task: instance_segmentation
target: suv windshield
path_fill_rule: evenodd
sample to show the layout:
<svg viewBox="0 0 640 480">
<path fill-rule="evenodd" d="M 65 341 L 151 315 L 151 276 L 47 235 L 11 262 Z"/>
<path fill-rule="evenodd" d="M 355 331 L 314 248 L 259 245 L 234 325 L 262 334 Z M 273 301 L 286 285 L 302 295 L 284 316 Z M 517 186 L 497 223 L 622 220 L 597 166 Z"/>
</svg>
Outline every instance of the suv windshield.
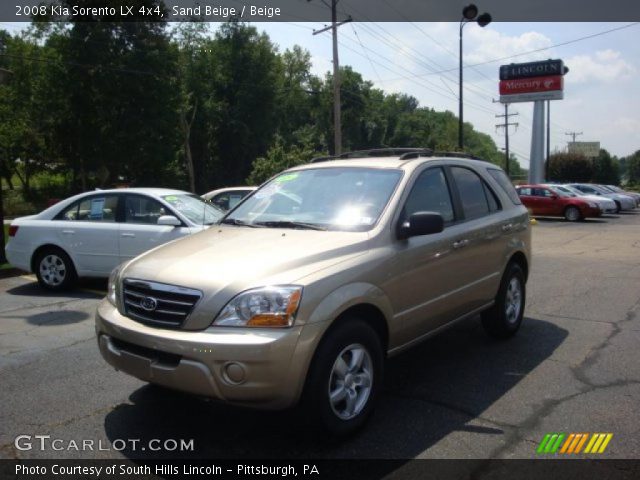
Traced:
<svg viewBox="0 0 640 480">
<path fill-rule="evenodd" d="M 401 170 L 393 169 L 338 167 L 330 167 L 288 172 L 279 175 L 263 186 L 225 218 L 222 223 L 259 227 L 359 231 L 369 230 L 377 221 L 402 175 Z"/>
<path fill-rule="evenodd" d="M 197 225 L 210 225 L 219 221 L 223 217 L 224 212 L 210 203 L 205 202 L 202 198 L 192 194 L 175 194 L 162 196 L 165 201 L 191 221 Z"/>
</svg>

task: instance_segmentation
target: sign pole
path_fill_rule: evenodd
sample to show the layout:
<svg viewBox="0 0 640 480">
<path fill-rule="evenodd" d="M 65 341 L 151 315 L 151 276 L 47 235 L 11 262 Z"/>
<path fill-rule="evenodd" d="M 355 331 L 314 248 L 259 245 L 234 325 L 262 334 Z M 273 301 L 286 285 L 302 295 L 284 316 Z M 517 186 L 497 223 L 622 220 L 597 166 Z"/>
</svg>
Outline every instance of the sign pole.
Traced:
<svg viewBox="0 0 640 480">
<path fill-rule="evenodd" d="M 545 143 L 545 100 L 536 100 L 534 103 L 532 137 L 529 172 L 529 183 L 534 184 L 544 182 L 544 165 Z"/>
</svg>

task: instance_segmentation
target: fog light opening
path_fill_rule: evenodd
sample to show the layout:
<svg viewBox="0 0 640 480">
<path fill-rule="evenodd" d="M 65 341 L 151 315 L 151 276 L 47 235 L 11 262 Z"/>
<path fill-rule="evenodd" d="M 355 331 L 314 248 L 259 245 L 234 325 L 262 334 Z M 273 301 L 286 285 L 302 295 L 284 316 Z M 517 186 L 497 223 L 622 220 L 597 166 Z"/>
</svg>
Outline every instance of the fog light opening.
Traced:
<svg viewBox="0 0 640 480">
<path fill-rule="evenodd" d="M 245 369 L 241 364 L 234 362 L 229 362 L 224 365 L 222 369 L 223 375 L 225 380 L 230 383 L 235 384 L 240 384 L 244 382 L 246 378 L 246 373 Z"/>
</svg>

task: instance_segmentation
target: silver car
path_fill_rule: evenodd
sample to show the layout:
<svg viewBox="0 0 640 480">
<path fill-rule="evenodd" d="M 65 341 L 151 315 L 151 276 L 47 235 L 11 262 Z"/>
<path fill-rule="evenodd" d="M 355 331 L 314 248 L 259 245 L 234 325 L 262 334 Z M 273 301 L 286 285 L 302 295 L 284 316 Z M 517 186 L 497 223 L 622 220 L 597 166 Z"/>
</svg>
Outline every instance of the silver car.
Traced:
<svg viewBox="0 0 640 480">
<path fill-rule="evenodd" d="M 636 208 L 636 203 L 635 199 L 627 195 L 611 192 L 604 189 L 597 185 L 592 184 L 572 183 L 569 186 L 573 187 L 583 193 L 611 198 L 616 203 L 618 210 L 631 210 Z"/>
</svg>

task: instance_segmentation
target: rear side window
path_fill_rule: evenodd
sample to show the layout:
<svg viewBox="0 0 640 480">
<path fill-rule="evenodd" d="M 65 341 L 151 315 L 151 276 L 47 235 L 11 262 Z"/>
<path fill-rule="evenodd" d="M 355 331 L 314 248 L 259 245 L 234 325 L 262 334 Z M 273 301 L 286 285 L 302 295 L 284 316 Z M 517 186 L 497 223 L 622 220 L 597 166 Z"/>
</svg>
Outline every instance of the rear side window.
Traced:
<svg viewBox="0 0 640 480">
<path fill-rule="evenodd" d="M 494 168 L 486 169 L 491 176 L 500 186 L 503 190 L 509 197 L 514 204 L 518 205 L 522 204 L 514 187 L 510 180 L 504 171 Z M 528 194 L 522 193 L 522 189 L 520 195 L 530 195 Z"/>
<path fill-rule="evenodd" d="M 469 169 L 461 167 L 451 167 L 451 171 L 457 187 L 465 219 L 469 220 L 478 218 L 488 214 L 491 212 L 489 201 L 487 197 L 486 187 L 483 180 L 474 172 Z"/>
<path fill-rule="evenodd" d="M 527 187 L 523 187 L 518 189 L 517 192 L 518 195 L 527 196 L 532 196 L 532 189 Z"/>
<path fill-rule="evenodd" d="M 80 200 L 67 208 L 57 215 L 56 219 L 74 221 L 107 222 L 115 222 L 118 199 L 117 195 L 110 195 L 108 196 L 94 196 Z"/>
</svg>

